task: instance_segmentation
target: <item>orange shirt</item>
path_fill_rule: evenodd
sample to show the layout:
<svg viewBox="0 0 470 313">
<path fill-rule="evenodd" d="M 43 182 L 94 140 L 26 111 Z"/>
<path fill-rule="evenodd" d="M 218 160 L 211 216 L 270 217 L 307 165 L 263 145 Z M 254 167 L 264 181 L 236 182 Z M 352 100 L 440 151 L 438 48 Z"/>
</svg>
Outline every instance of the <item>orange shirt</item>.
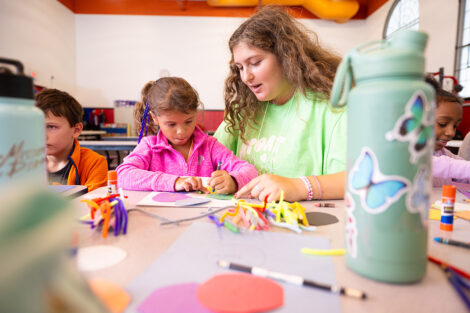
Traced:
<svg viewBox="0 0 470 313">
<path fill-rule="evenodd" d="M 67 185 L 84 185 L 88 187 L 88 192 L 100 187 L 107 185 L 107 179 L 108 165 L 105 157 L 87 148 L 80 147 L 78 140 L 75 139 L 74 151 L 71 156 L 73 163 L 68 176 Z M 79 180 L 77 183 L 77 171 L 78 173 Z"/>
</svg>

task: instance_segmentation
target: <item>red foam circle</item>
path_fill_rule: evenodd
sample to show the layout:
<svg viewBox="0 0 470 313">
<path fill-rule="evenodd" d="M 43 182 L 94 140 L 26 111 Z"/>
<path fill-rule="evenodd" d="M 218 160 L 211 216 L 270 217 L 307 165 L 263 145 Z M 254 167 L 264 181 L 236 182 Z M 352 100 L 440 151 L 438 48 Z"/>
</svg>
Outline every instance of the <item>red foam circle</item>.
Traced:
<svg viewBox="0 0 470 313">
<path fill-rule="evenodd" d="M 198 287 L 197 296 L 202 305 L 213 311 L 226 313 L 261 312 L 272 310 L 282 306 L 284 298 L 283 289 L 279 284 L 269 279 L 246 274 L 236 273 L 238 274 L 222 274 L 214 276 Z"/>
</svg>

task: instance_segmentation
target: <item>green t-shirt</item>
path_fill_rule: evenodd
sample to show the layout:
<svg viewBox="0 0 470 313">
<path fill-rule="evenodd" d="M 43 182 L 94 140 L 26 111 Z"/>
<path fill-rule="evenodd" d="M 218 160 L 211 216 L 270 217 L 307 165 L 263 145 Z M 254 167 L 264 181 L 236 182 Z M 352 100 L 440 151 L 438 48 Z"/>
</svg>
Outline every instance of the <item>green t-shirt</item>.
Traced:
<svg viewBox="0 0 470 313">
<path fill-rule="evenodd" d="M 214 136 L 223 144 L 235 153 L 240 158 L 247 161 L 256 166 L 259 174 L 270 173 L 291 178 L 303 176 L 331 174 L 346 170 L 346 114 L 344 110 L 338 112 L 331 109 L 326 101 L 316 101 L 308 98 L 297 91 L 294 96 L 282 106 L 269 103 L 263 104 L 258 122 L 254 127 L 247 127 L 246 136 L 247 143 L 245 144 L 238 135 L 234 136 L 225 131 L 225 121 L 220 125 Z"/>
</svg>

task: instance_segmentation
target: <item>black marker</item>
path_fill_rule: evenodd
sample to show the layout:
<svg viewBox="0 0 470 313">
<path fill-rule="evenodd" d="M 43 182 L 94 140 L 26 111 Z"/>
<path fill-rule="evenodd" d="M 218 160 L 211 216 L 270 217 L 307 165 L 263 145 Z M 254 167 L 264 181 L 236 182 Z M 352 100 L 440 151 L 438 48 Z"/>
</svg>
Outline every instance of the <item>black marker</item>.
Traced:
<svg viewBox="0 0 470 313">
<path fill-rule="evenodd" d="M 305 279 L 300 276 L 295 275 L 291 275 L 282 273 L 269 271 L 265 269 L 257 267 L 251 267 L 220 260 L 219 259 L 218 264 L 221 267 L 244 272 L 252 274 L 256 276 L 264 277 L 284 282 L 295 284 L 300 286 L 304 286 L 322 289 L 325 290 L 342 295 L 349 296 L 360 299 L 366 299 L 366 294 L 360 290 L 337 286 L 318 283 Z"/>
</svg>

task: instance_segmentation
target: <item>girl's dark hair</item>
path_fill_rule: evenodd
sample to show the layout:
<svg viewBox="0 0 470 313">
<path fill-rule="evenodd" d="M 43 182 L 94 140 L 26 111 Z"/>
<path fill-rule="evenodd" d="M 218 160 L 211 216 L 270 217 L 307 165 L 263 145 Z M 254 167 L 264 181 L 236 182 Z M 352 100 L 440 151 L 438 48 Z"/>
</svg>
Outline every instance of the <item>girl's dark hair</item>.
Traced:
<svg viewBox="0 0 470 313">
<path fill-rule="evenodd" d="M 283 9 L 277 6 L 265 6 L 244 23 L 234 32 L 229 41 L 229 47 L 232 54 L 230 62 L 230 73 L 226 79 L 224 92 L 225 102 L 225 120 L 227 124 L 226 130 L 234 135 L 238 130 L 240 136 L 244 141 L 245 129 L 259 115 L 260 104 L 253 92 L 242 82 L 239 71 L 234 62 L 233 49 L 241 42 L 274 54 L 280 63 L 284 74 L 287 80 L 305 95 L 310 91 L 316 92 L 314 97 L 322 99 L 328 99 L 331 90 L 337 68 L 340 62 L 340 57 L 323 48 L 319 45 L 317 35 L 298 22 Z"/>
<path fill-rule="evenodd" d="M 441 87 L 440 83 L 435 79 L 433 75 L 427 75 L 425 79 L 426 82 L 428 83 L 434 88 L 436 96 L 436 107 L 438 107 L 441 102 L 454 102 L 459 104 L 462 106 L 464 102 L 464 100 L 459 96 L 455 94 L 445 90 Z"/>
<path fill-rule="evenodd" d="M 148 82 L 143 88 L 141 92 L 141 102 L 136 103 L 134 110 L 134 116 L 137 132 L 140 133 L 141 127 L 145 127 L 145 125 L 142 121 L 144 117 L 144 113 L 146 104 L 148 102 L 150 112 L 151 112 L 156 116 L 163 113 L 176 110 L 185 113 L 196 112 L 200 103 L 199 96 L 195 89 L 185 80 L 179 77 L 164 77 L 154 81 Z M 158 127 L 149 116 L 147 125 L 149 134 L 156 134 L 158 130 Z"/>
</svg>

